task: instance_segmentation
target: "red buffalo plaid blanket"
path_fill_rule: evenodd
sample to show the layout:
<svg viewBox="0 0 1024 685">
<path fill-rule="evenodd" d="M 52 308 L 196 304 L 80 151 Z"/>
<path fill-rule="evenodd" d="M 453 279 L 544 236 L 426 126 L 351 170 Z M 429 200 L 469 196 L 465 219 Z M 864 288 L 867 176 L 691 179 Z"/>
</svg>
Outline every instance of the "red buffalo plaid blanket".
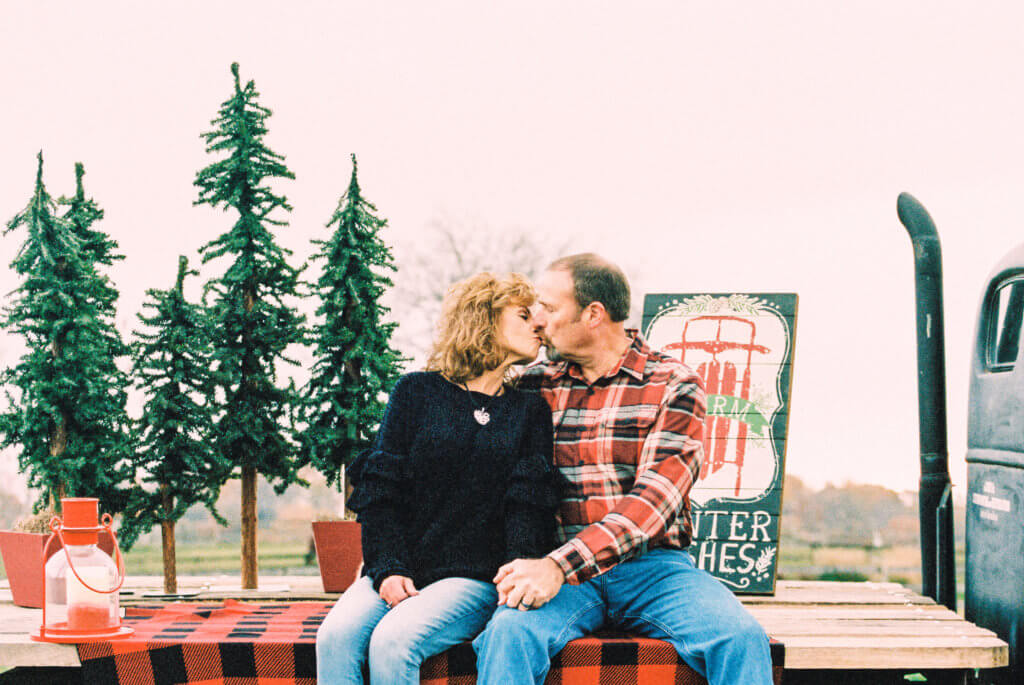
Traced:
<svg viewBox="0 0 1024 685">
<path fill-rule="evenodd" d="M 130 607 L 123 622 L 136 630 L 131 638 L 108 642 L 78 645 L 83 682 L 97 685 L 118 683 L 128 685 L 313 685 L 316 681 L 315 646 L 316 631 L 331 605 L 327 603 L 303 603 L 243 604 L 229 600 L 222 605 L 182 604 Z M 581 685 L 651 683 L 686 685 L 706 682 L 680 661 L 670 644 L 650 639 L 608 635 L 574 640 L 555 658 L 546 684 Z M 429 685 L 473 685 L 475 681 L 475 654 L 467 642 L 428 660 L 421 670 L 422 682 Z M 776 685 L 782 680 L 783 646 L 773 641 L 772 652 Z"/>
</svg>

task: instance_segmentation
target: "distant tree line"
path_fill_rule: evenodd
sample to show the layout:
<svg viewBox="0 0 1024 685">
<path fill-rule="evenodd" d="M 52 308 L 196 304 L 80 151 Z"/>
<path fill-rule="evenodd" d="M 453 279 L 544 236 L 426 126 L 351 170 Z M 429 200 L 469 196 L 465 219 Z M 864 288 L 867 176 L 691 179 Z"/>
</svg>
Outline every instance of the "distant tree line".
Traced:
<svg viewBox="0 0 1024 685">
<path fill-rule="evenodd" d="M 787 475 L 783 490 L 782 537 L 785 541 L 817 545 L 869 547 L 906 545 L 919 546 L 919 519 L 917 494 L 913 492 L 898 493 L 879 485 L 847 483 L 841 486 L 829 484 L 818 490 L 808 487 L 797 476 Z M 960 522 L 955 528 L 958 544 L 963 542 L 964 515 L 962 505 L 955 505 L 956 520 Z"/>
<path fill-rule="evenodd" d="M 16 233 L 23 241 L 12 266 L 21 280 L 2 313 L 3 330 L 23 338 L 27 352 L 0 376 L 6 401 L 0 411 L 0 447 L 13 447 L 30 486 L 41 494 L 35 508 L 57 508 L 65 496 L 97 496 L 104 512 L 123 513 L 119 535 L 126 546 L 159 523 L 164 545 L 165 591 L 175 592 L 174 525 L 194 504 L 203 504 L 217 519 L 216 498 L 228 479 L 241 479 L 242 585 L 256 588 L 256 475 L 263 475 L 278 493 L 301 480 L 299 469 L 310 464 L 340 486 L 344 466 L 372 441 L 386 395 L 399 375 L 401 358 L 390 343 L 394 325 L 385 323 L 381 295 L 392 285 L 393 256 L 379 234 L 386 224 L 360 190 L 354 154 L 350 180 L 325 228 L 329 229 L 314 259 L 323 261 L 322 277 L 310 284 L 275 239 L 291 206 L 270 182 L 295 178 L 282 157 L 264 144 L 270 110 L 261 105 L 253 81 L 243 82 L 232 64 L 233 90 L 202 139 L 214 160 L 195 175 L 196 202 L 226 211 L 233 221 L 228 230 L 199 248 L 203 265 L 215 265 L 198 302 L 189 302 L 183 293 L 186 278 L 199 275 L 182 255 L 167 289 L 149 289 L 132 341 L 124 342 L 113 325 L 118 294 L 106 272 L 118 256 L 116 243 L 97 226 L 104 212 L 83 190 L 84 166 L 77 164 L 75 194 L 55 200 L 44 187 L 42 152 L 29 204 L 8 222 L 5 234 Z M 299 388 L 279 376 L 283 365 L 294 364 L 289 348 L 312 345 L 315 358 L 308 383 Z M 133 422 L 125 412 L 126 390 L 132 383 L 143 392 L 142 419 Z M 319 298 L 315 322 L 307 322 L 294 304 L 301 297 Z"/>
</svg>

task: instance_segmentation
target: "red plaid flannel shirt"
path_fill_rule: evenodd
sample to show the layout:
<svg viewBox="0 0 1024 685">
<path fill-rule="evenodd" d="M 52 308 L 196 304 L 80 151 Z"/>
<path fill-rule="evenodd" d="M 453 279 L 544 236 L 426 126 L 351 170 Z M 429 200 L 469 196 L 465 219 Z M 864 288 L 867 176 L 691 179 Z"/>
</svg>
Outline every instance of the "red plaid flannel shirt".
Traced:
<svg viewBox="0 0 1024 685">
<path fill-rule="evenodd" d="M 633 342 L 615 368 L 589 385 L 577 364 L 544 362 L 527 368 L 520 378 L 519 388 L 539 392 L 552 408 L 554 429 L 554 461 L 568 482 L 558 514 L 558 548 L 548 555 L 563 571 L 568 583 L 577 584 L 606 571 L 622 561 L 656 547 L 686 548 L 693 538 L 689 494 L 703 459 L 703 438 L 706 398 L 701 378 L 679 361 L 649 348 L 637 331 L 629 330 Z"/>
</svg>

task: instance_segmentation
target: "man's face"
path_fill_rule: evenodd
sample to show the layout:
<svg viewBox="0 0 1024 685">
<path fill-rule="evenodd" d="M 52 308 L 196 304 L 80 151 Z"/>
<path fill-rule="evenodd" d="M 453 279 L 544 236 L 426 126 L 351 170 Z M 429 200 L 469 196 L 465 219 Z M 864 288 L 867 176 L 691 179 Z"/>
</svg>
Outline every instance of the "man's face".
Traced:
<svg viewBox="0 0 1024 685">
<path fill-rule="evenodd" d="M 577 304 L 573 295 L 573 282 L 569 272 L 562 270 L 550 270 L 544 272 L 537 281 L 538 303 L 534 317 L 539 333 L 544 337 L 548 358 L 555 360 L 562 357 L 572 359 L 582 343 L 587 339 L 587 331 L 581 320 L 581 311 Z"/>
</svg>

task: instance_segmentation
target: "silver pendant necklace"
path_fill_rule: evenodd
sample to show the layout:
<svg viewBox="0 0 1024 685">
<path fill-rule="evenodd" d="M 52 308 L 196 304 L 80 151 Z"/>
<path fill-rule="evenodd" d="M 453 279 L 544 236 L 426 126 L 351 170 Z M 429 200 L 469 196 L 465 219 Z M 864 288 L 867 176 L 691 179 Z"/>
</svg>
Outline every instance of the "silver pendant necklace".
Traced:
<svg viewBox="0 0 1024 685">
<path fill-rule="evenodd" d="M 491 418 L 489 412 L 487 411 L 494 399 L 500 395 L 500 388 L 497 394 L 491 396 L 487 403 L 478 409 L 473 399 L 472 392 L 468 389 L 468 385 L 463 382 L 463 387 L 466 391 L 470 401 L 471 406 L 474 408 L 473 415 L 478 424 L 482 425 L 487 425 Z"/>
</svg>

